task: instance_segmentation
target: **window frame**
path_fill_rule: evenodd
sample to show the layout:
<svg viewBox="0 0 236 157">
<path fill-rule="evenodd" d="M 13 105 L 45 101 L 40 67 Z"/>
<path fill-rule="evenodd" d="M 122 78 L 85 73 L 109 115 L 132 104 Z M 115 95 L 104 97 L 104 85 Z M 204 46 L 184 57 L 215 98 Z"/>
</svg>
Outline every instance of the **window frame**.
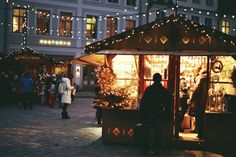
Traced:
<svg viewBox="0 0 236 157">
<path fill-rule="evenodd" d="M 26 21 L 27 23 L 27 9 L 19 7 L 13 7 L 12 10 L 12 28 L 11 32 L 14 33 L 25 33 L 23 32 L 27 30 L 24 30 L 23 25 Z M 19 10 L 19 14 L 18 15 L 14 15 L 14 10 L 17 9 Z M 14 31 L 14 25 L 17 25 L 17 31 Z M 18 19 L 17 20 L 17 24 L 14 24 L 14 18 Z M 22 14 L 25 14 L 25 17 L 24 15 L 20 15 L 22 10 L 26 11 Z"/>
<path fill-rule="evenodd" d="M 36 20 L 36 29 L 37 27 L 36 34 L 39 35 L 50 35 L 51 20 L 51 15 L 50 17 L 51 13 L 51 10 L 38 9 L 37 12 L 46 12 L 47 15 L 46 15 L 46 19 L 45 16 L 43 16 L 42 21 L 43 28 L 45 28 L 45 24 L 44 26 L 46 20 L 46 23 L 48 20 L 48 26 L 47 25 L 46 27 L 48 27 L 48 31 L 47 33 L 42 33 L 44 32 L 40 33 L 39 34 L 39 30 L 37 29 L 39 29 L 38 22 L 39 18 L 37 13 Z M 49 13 L 49 16 L 47 16 L 48 15 Z"/>
<path fill-rule="evenodd" d="M 117 34 L 118 32 L 118 19 L 117 18 L 107 17 L 106 24 L 106 36 L 107 38 Z M 114 19 L 116 23 L 114 25 L 112 22 Z M 111 20 L 111 24 L 108 24 L 109 20 Z M 113 28 L 115 28 L 114 32 L 115 32 L 113 35 L 112 31 L 113 33 Z"/>
<path fill-rule="evenodd" d="M 214 27 L 213 26 L 213 18 L 205 17 L 205 24 L 207 26 L 210 28 Z M 209 22 L 206 22 L 207 20 L 211 21 L 211 25 L 206 24 Z"/>
<path fill-rule="evenodd" d="M 86 34 L 85 33 L 86 38 L 93 39 L 97 39 L 98 37 L 98 16 L 92 15 L 87 15 L 86 18 L 86 25 L 85 23 Z M 90 22 L 92 23 L 89 23 L 87 22 L 88 18 L 91 18 L 91 21 L 94 17 L 96 20 L 96 22 L 94 23 Z M 91 33 L 89 37 L 87 34 L 88 34 L 87 25 L 90 25 L 91 27 L 90 33 Z M 94 33 L 91 32 L 93 32 L 94 30 Z"/>
<path fill-rule="evenodd" d="M 68 12 L 62 11 L 60 12 L 59 21 L 59 36 L 62 37 L 72 37 L 72 33 L 73 21 L 70 19 L 73 17 L 73 13 L 72 12 Z M 61 33 L 61 21 L 63 25 L 63 32 L 65 33 Z M 69 25 L 70 27 L 70 31 L 67 31 L 67 26 Z M 64 16 L 66 16 L 65 20 L 64 17 Z M 68 19 L 69 17 L 69 21 Z"/>
<path fill-rule="evenodd" d="M 136 27 L 136 20 L 132 19 L 126 19 L 125 22 L 125 29 L 126 31 L 132 29 Z M 133 22 L 132 26 L 133 24 L 133 27 L 129 27 L 128 29 L 127 24 L 127 22 L 131 22 L 132 21 Z"/>
<path fill-rule="evenodd" d="M 228 20 L 222 20 L 221 23 L 221 31 L 226 34 L 230 34 L 230 21 Z"/>
</svg>

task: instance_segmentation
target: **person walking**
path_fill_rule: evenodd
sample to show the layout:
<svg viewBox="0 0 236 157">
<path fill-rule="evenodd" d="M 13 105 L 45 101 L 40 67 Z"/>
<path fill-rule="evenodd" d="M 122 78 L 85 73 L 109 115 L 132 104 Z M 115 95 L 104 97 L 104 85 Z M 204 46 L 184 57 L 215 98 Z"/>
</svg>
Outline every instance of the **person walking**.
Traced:
<svg viewBox="0 0 236 157">
<path fill-rule="evenodd" d="M 59 86 L 59 88 L 62 88 L 63 85 L 64 87 L 63 86 L 64 90 L 62 93 L 61 102 L 63 104 L 62 111 L 61 116 L 62 114 L 62 119 L 70 119 L 70 117 L 68 115 L 67 109 L 68 105 L 70 105 L 72 101 L 71 99 L 71 95 L 72 89 L 75 87 L 71 86 L 71 84 L 70 79 L 66 77 L 64 77 L 63 76 L 62 81 Z"/>
<path fill-rule="evenodd" d="M 160 154 L 161 136 L 161 126 L 163 121 L 166 120 L 171 120 L 171 94 L 169 90 L 162 86 L 161 82 L 162 80 L 162 76 L 158 73 L 153 74 L 153 79 L 154 83 L 146 89 L 141 99 L 140 105 L 139 116 L 139 120 L 142 125 L 145 137 L 143 137 L 142 145 L 143 153 L 146 154 Z"/>
<path fill-rule="evenodd" d="M 24 109 L 27 109 L 28 105 L 30 110 L 31 109 L 32 111 L 32 106 L 33 106 L 32 102 L 33 86 L 34 83 L 33 80 L 29 74 L 29 73 L 26 72 L 22 77 L 21 80 L 22 86 L 24 105 Z"/>
</svg>

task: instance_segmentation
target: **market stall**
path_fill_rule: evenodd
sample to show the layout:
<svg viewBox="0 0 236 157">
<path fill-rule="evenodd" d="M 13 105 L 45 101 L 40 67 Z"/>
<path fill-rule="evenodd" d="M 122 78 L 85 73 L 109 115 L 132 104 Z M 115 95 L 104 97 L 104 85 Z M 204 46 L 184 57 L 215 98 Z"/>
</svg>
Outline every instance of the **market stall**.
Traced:
<svg viewBox="0 0 236 157">
<path fill-rule="evenodd" d="M 10 71 L 18 73 L 22 73 L 26 71 L 29 72 L 34 78 L 36 75 L 38 70 L 43 66 L 45 66 L 47 72 L 51 74 L 56 73 L 58 73 L 63 70 L 63 62 L 60 61 L 55 59 L 52 57 L 41 54 L 38 52 L 30 48 L 26 47 L 21 49 L 10 52 L 9 54 L 2 58 L 1 63 L 1 70 L 6 71 Z"/>
<path fill-rule="evenodd" d="M 152 83 L 152 75 L 158 71 L 163 77 L 163 85 L 169 89 L 173 95 L 173 123 L 163 129 L 166 141 L 171 142 L 180 140 L 187 141 L 200 142 L 207 146 L 213 146 L 213 144 L 224 142 L 230 145 L 235 139 L 235 135 L 236 125 L 231 123 L 235 120 L 235 112 L 228 110 L 230 103 L 226 101 L 225 96 L 228 95 L 235 96 L 236 92 L 231 79 L 231 74 L 236 67 L 236 63 L 235 59 L 236 53 L 236 38 L 181 17 L 177 16 L 170 16 L 153 22 L 99 41 L 86 46 L 85 50 L 87 54 L 105 55 L 107 60 L 104 67 L 98 68 L 97 79 L 102 78 L 99 84 L 102 88 L 100 93 L 102 96 L 95 100 L 95 105 L 101 107 L 104 113 L 102 138 L 104 142 L 122 143 L 126 143 L 129 137 L 132 142 L 132 132 L 136 122 L 136 112 L 139 106 L 139 100 L 143 93 L 146 87 Z M 205 138 L 203 141 L 197 138 L 196 134 L 191 133 L 195 126 L 195 118 L 187 114 L 182 125 L 186 128 L 186 132 L 180 133 L 178 127 L 179 121 L 178 114 L 181 107 L 180 100 L 180 83 L 183 77 L 186 80 L 189 87 L 188 93 L 190 98 L 196 83 L 196 77 L 198 68 L 206 69 L 207 77 L 207 92 L 208 101 L 203 104 L 206 108 L 205 115 Z M 215 126 L 220 126 L 224 128 L 225 123 L 230 123 L 230 127 L 225 128 L 224 134 L 220 134 L 215 128 Z M 114 78 L 104 74 L 111 73 Z M 120 99 L 111 101 L 111 97 Z M 104 80 L 110 80 L 110 82 L 104 82 Z M 220 117 L 221 121 L 216 121 Z M 227 135 L 227 138 L 222 137 Z"/>
</svg>

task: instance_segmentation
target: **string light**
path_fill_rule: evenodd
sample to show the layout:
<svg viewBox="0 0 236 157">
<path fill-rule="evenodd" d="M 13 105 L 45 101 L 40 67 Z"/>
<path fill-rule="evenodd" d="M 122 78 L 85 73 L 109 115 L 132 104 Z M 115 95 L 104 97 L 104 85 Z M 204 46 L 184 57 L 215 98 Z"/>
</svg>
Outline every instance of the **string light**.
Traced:
<svg viewBox="0 0 236 157">
<path fill-rule="evenodd" d="M 128 14 L 127 15 L 121 14 L 117 12 L 116 12 L 114 16 L 109 14 L 105 16 L 99 16 L 99 21 L 102 21 L 102 19 L 105 19 L 105 21 L 107 17 L 112 17 L 116 18 L 122 16 L 124 20 L 125 19 L 128 18 L 132 19 L 134 17 L 139 18 L 140 16 L 138 15 L 142 15 L 144 18 L 146 15 L 146 13 L 142 13 Z M 180 10 L 178 11 L 182 11 L 186 12 L 191 10 L 192 11 L 198 11 L 199 14 L 203 15 L 203 14 L 207 15 L 211 15 L 216 17 L 220 16 L 214 11 L 208 11 L 194 8 L 190 8 L 185 6 L 178 6 Z M 41 13 L 42 15 L 42 12 L 39 12 L 33 8 L 29 5 L 24 5 L 22 6 L 28 10 L 26 11 L 31 11 L 35 13 L 36 14 Z M 86 21 L 87 17 L 79 16 L 73 16 L 74 15 L 70 16 L 70 18 L 72 21 L 82 19 L 85 21 Z M 60 15 L 59 14 L 49 13 L 48 12 L 47 16 L 52 16 L 52 18 L 53 18 L 57 17 L 55 18 L 59 19 Z M 149 12 L 149 14 L 152 14 L 152 12 L 155 12 L 159 14 L 159 11 L 162 11 L 167 12 L 166 8 L 162 8 L 164 9 L 159 9 Z M 228 15 L 223 15 L 224 18 L 230 18 L 235 19 L 235 15 L 227 16 Z M 15 2 L 10 3 L 14 6 L 21 7 L 21 5 L 17 4 L 15 4 Z M 86 40 L 86 38 L 81 37 L 77 37 L 77 39 L 81 39 Z M 4 22 L 2 22 L 1 21 L 0 26 L 4 26 Z M 106 31 L 104 30 L 99 31 L 98 29 L 99 34 L 101 31 L 104 32 Z M 232 28 L 232 31 L 235 31 L 235 28 Z M 30 29 L 30 27 L 26 26 L 27 29 Z M 10 24 L 7 25 L 10 27 Z M 77 32 L 77 29 L 76 31 L 73 32 Z M 74 37 L 76 36 L 71 35 Z M 145 4 L 148 5 L 148 3 Z M 196 12 L 193 13 L 196 14 Z M 31 29 L 33 29 L 32 26 Z M 34 29 L 37 30 L 37 28 Z M 59 32 L 58 29 L 57 32 Z M 80 30 L 83 31 L 85 30 Z M 53 32 L 52 30 L 51 32 Z M 99 40 L 98 38 L 97 40 Z M 117 30 L 116 31 L 117 33 Z M 59 34 L 58 35 L 59 37 Z"/>
<path fill-rule="evenodd" d="M 94 101 L 95 106 L 97 106 L 107 108 L 123 108 L 127 107 L 134 106 L 135 98 L 131 98 L 131 94 L 128 90 L 127 86 L 123 86 L 121 87 L 117 86 L 117 81 L 116 77 L 111 68 L 104 66 L 99 66 L 95 68 L 95 73 L 97 80 L 97 82 L 101 90 L 99 92 L 98 98 L 97 96 Z"/>
</svg>

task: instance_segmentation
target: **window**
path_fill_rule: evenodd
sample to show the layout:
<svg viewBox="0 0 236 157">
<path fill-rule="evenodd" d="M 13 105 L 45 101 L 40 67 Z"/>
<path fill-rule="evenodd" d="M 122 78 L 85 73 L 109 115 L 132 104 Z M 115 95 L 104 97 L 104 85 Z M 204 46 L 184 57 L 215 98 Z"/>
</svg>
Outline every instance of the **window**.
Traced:
<svg viewBox="0 0 236 157">
<path fill-rule="evenodd" d="M 119 2 L 119 0 L 108 0 L 108 3 L 114 3 L 118 4 Z"/>
<path fill-rule="evenodd" d="M 37 34 L 42 35 L 49 35 L 50 33 L 50 11 L 44 10 L 38 10 L 37 19 Z"/>
<path fill-rule="evenodd" d="M 61 12 L 60 15 L 60 22 L 59 27 L 60 25 L 59 31 L 59 35 L 62 36 L 72 36 L 72 22 L 71 17 L 72 19 L 72 13 Z"/>
<path fill-rule="evenodd" d="M 214 6 L 214 1 L 212 0 L 206 0 L 206 5 L 209 6 Z"/>
<path fill-rule="evenodd" d="M 86 21 L 86 36 L 87 38 L 91 38 L 96 39 L 97 37 L 97 17 L 93 16 L 87 16 Z"/>
<path fill-rule="evenodd" d="M 229 34 L 230 25 L 229 21 L 222 21 L 222 32 L 228 34 Z"/>
<path fill-rule="evenodd" d="M 200 4 L 200 0 L 192 0 L 192 3 L 199 4 Z"/>
<path fill-rule="evenodd" d="M 191 17 L 192 21 L 198 22 L 199 24 L 200 18 L 197 16 L 193 16 Z"/>
<path fill-rule="evenodd" d="M 26 9 L 20 8 L 13 8 L 13 18 L 12 16 L 13 26 L 12 31 L 14 32 L 18 32 L 22 33 L 24 30 L 23 31 L 23 26 L 26 21 L 25 22 L 26 18 L 25 20 L 26 16 Z"/>
<path fill-rule="evenodd" d="M 117 18 L 113 18 L 109 17 L 108 19 L 107 17 L 107 31 L 106 36 L 107 38 L 116 34 L 117 34 Z"/>
<path fill-rule="evenodd" d="M 126 20 L 126 30 L 129 30 L 135 28 L 136 24 L 136 21 L 134 20 Z"/>
<path fill-rule="evenodd" d="M 212 25 L 213 21 L 212 18 L 205 18 L 205 25 L 211 28 L 212 28 L 213 24 Z"/>
<path fill-rule="evenodd" d="M 126 0 L 126 5 L 129 6 L 136 6 L 136 0 Z"/>
</svg>

